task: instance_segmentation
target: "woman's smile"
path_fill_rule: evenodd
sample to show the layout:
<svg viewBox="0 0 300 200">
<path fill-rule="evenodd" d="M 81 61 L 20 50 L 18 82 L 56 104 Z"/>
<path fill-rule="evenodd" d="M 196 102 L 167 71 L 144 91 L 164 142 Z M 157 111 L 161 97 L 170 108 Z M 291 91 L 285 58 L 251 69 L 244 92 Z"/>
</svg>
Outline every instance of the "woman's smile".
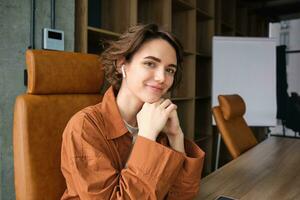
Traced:
<svg viewBox="0 0 300 200">
<path fill-rule="evenodd" d="M 163 93 L 164 91 L 164 87 L 160 85 L 150 84 L 146 84 L 146 87 L 152 91 L 152 92 L 157 93 Z"/>
</svg>

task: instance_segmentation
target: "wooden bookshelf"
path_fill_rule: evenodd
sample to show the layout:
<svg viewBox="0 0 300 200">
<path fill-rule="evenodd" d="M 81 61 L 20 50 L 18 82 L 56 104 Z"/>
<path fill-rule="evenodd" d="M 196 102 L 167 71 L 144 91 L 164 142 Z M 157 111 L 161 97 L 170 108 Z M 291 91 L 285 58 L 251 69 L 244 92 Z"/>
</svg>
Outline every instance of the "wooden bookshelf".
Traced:
<svg viewBox="0 0 300 200">
<path fill-rule="evenodd" d="M 212 151 L 213 148 L 212 143 L 211 114 L 211 87 L 212 51 L 212 38 L 215 33 L 215 0 L 197 0 L 196 3 L 196 48 L 195 77 L 195 98 L 194 102 L 195 106 L 194 141 L 206 152 L 205 163 L 203 171 L 203 175 L 208 175 L 211 171 L 211 165 L 213 156 Z"/>
<path fill-rule="evenodd" d="M 196 32 L 196 19 L 195 21 L 196 16 L 196 12 L 195 8 L 191 9 L 186 9 L 186 7 L 180 9 L 176 3 L 179 0 L 173 0 L 172 3 L 172 16 L 171 14 L 172 20 L 171 18 L 172 24 L 171 31 L 176 35 L 181 42 L 185 51 L 188 52 L 195 53 L 196 45 L 195 46 Z"/>
<path fill-rule="evenodd" d="M 196 88 L 196 92 L 195 96 L 198 98 L 206 98 L 211 96 L 211 92 L 212 88 L 211 86 L 212 78 L 212 63 L 211 58 L 201 56 L 197 55 L 196 62 L 196 85 L 195 90 Z"/>
<path fill-rule="evenodd" d="M 140 0 L 137 3 L 138 10 L 137 8 L 138 15 L 138 23 L 145 23 L 143 24 L 150 23 L 155 23 L 159 25 L 169 31 L 171 30 L 171 12 L 170 1 L 172 0 Z"/>
<path fill-rule="evenodd" d="M 251 8 L 252 7 L 247 7 L 247 5 L 244 1 L 240 0 L 215 0 L 215 30 L 215 35 L 224 36 L 237 36 L 241 37 L 245 36 L 252 37 L 267 37 L 268 33 L 268 29 L 266 20 L 262 17 L 257 15 Z"/>
<path fill-rule="evenodd" d="M 192 98 L 196 95 L 194 94 L 195 82 L 195 68 L 194 70 L 195 62 L 195 55 L 187 55 L 189 56 L 184 56 L 183 67 L 183 74 L 181 83 L 178 88 L 175 89 L 171 94 L 172 98 L 182 98 L 186 97 L 188 98 Z M 191 89 L 186 89 L 189 88 Z"/>
<path fill-rule="evenodd" d="M 247 27 L 248 15 L 248 11 L 247 7 L 244 6 L 239 3 L 237 4 L 236 15 L 236 35 L 242 36 L 246 36 L 247 34 Z"/>
<path fill-rule="evenodd" d="M 178 115 L 180 122 L 181 127 L 184 133 L 186 138 L 193 139 L 194 139 L 194 128 L 195 118 L 194 120 L 195 110 L 194 99 L 190 99 L 192 100 L 173 100 L 173 101 L 177 106 Z"/>
<path fill-rule="evenodd" d="M 121 0 L 123 1 L 115 0 L 76 0 L 75 5 L 75 47 L 75 51 L 87 53 L 99 53 L 103 50 L 102 46 L 102 42 L 107 39 L 112 39 L 116 38 L 123 32 L 131 25 L 136 24 L 137 20 L 137 0 Z"/>
<path fill-rule="evenodd" d="M 222 1 L 221 11 L 222 9 L 221 18 L 221 23 L 225 25 L 229 28 L 230 28 L 234 29 L 235 25 L 236 15 L 236 11 L 235 6 L 236 0 L 225 0 L 227 1 Z"/>
</svg>

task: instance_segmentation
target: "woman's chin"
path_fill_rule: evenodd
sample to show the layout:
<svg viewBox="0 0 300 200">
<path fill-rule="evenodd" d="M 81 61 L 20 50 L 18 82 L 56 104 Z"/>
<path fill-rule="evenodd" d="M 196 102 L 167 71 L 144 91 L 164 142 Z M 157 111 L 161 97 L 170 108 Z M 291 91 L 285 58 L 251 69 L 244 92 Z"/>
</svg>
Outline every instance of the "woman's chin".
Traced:
<svg viewBox="0 0 300 200">
<path fill-rule="evenodd" d="M 144 98 L 144 102 L 147 103 L 154 103 L 160 100 L 161 98 L 161 96 L 157 96 L 153 97 L 147 96 L 149 97 Z"/>
<path fill-rule="evenodd" d="M 143 102 L 152 103 L 159 101 L 165 94 L 165 92 L 159 91 L 161 92 L 149 90 L 146 90 L 146 92 L 140 93 L 140 98 Z"/>
</svg>

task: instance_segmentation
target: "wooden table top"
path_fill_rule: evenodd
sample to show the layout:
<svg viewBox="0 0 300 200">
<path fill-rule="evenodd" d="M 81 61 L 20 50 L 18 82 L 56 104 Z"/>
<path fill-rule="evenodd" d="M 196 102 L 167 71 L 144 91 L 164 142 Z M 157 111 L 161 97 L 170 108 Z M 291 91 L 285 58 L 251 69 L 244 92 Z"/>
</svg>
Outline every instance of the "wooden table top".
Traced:
<svg viewBox="0 0 300 200">
<path fill-rule="evenodd" d="M 234 197 L 232 198 L 247 200 L 251 199 L 255 200 L 300 199 L 300 140 L 296 139 L 275 137 L 270 137 L 253 148 L 246 152 L 236 159 L 227 164 L 201 180 L 200 193 L 196 199 L 201 200 L 216 199 L 219 195 Z"/>
</svg>

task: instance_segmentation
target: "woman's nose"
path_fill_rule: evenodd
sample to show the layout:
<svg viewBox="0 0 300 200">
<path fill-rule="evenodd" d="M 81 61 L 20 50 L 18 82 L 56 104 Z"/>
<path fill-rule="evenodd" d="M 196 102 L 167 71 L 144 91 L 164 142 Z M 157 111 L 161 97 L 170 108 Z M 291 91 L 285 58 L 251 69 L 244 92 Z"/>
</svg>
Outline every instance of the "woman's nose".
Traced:
<svg viewBox="0 0 300 200">
<path fill-rule="evenodd" d="M 155 72 L 155 78 L 154 76 L 155 81 L 156 81 L 161 83 L 165 81 L 165 73 L 164 69 L 157 69 Z"/>
</svg>

